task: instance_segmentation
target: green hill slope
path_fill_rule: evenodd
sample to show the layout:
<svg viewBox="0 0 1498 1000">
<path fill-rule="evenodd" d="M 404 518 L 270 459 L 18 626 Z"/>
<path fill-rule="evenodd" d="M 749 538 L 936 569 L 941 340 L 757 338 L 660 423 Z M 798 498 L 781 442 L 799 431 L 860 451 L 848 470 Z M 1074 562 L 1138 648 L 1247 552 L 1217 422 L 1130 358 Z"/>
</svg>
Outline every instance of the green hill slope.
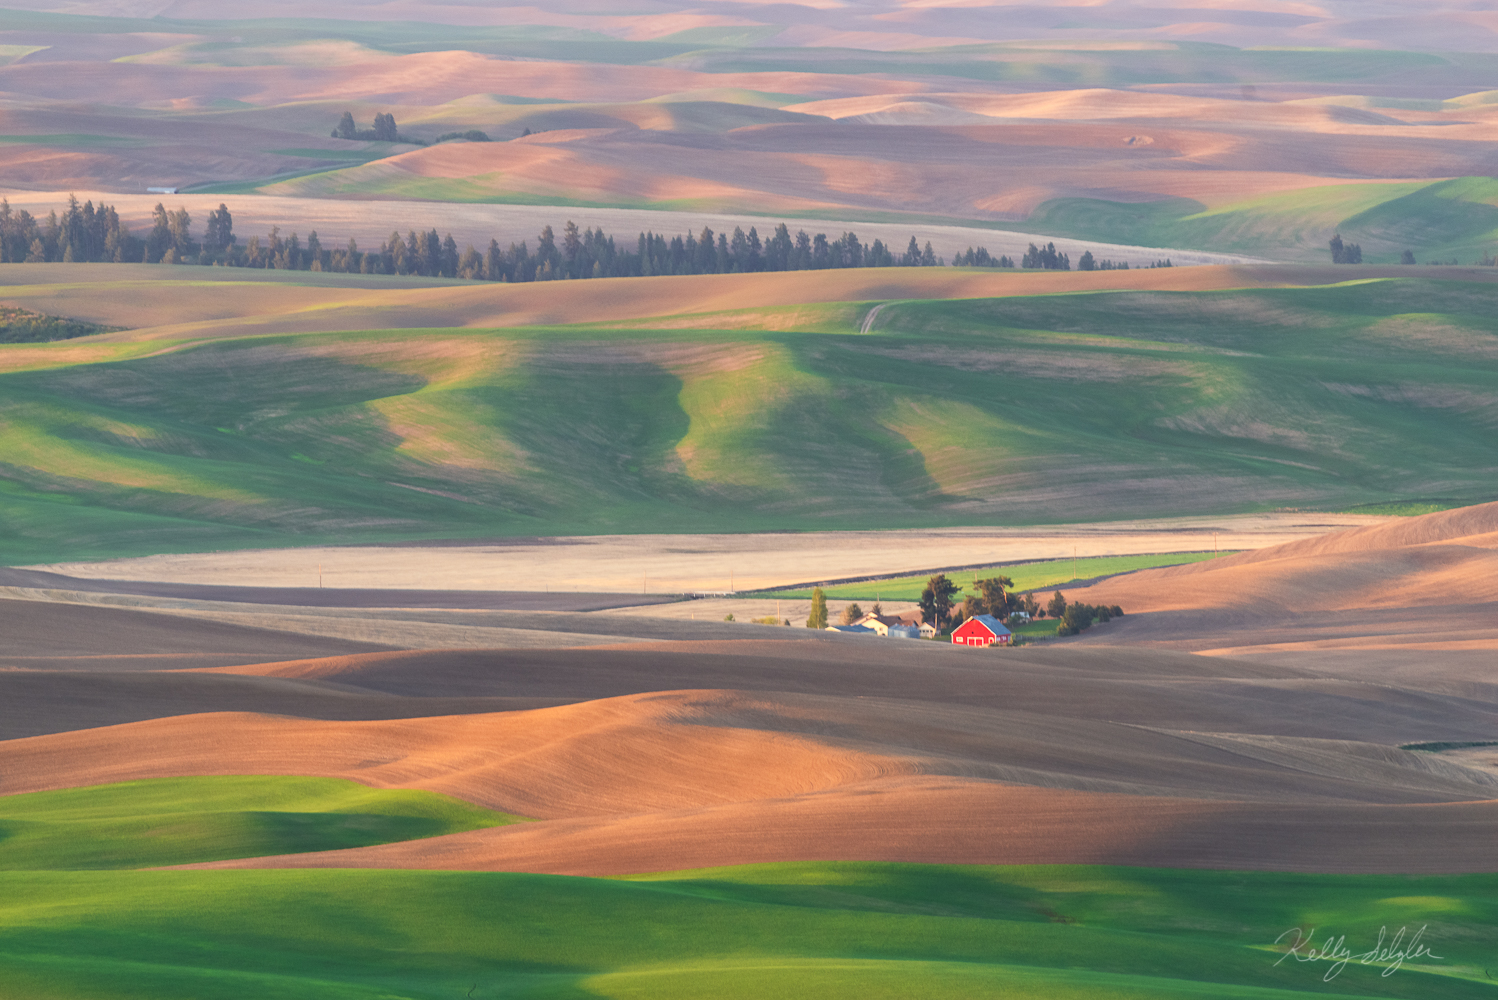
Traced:
<svg viewBox="0 0 1498 1000">
<path fill-rule="evenodd" d="M 309 851 L 341 849 L 436 836 L 514 823 L 518 817 L 483 809 L 447 796 L 414 789 L 379 790 L 341 779 L 254 775 L 149 779 L 101 786 L 0 796 L 0 871 L 140 868 Z"/>
<path fill-rule="evenodd" d="M 240 998 L 490 998 L 726 1000 L 790 996 L 837 1000 L 988 1000 L 1139 1000 L 1143 998 L 1290 1000 L 1308 997 L 1488 998 L 1496 914 L 1494 877 L 1321 876 L 1089 867 L 1004 868 L 857 863 L 804 863 L 655 875 L 623 880 L 501 873 L 375 870 L 1 873 L 0 993 L 32 1000 Z M 1333 976 L 1332 962 L 1287 960 L 1274 943 L 1298 926 L 1321 947 L 1330 933 L 1359 957 L 1404 928 L 1429 949 L 1386 975 L 1393 963 L 1352 960 Z"/>
<path fill-rule="evenodd" d="M 1321 287 L 1218 292 L 1116 292 L 890 304 L 866 336 L 825 308 L 814 312 L 815 330 L 732 329 L 734 316 L 703 317 L 697 329 L 411 330 L 240 337 L 176 349 L 159 339 L 137 355 L 124 343 L 95 363 L 61 345 L 0 346 L 0 372 L 14 349 L 30 369 L 0 373 L 0 562 L 320 542 L 562 533 L 899 527 L 1078 520 L 1490 497 L 1498 468 L 1498 285 L 1441 280 L 1423 270 L 1411 278 Z"/>
<path fill-rule="evenodd" d="M 1330 262 L 1328 242 L 1334 233 L 1362 246 L 1366 263 L 1398 264 L 1403 250 L 1413 251 L 1418 261 L 1474 263 L 1498 254 L 1498 178 L 1470 177 L 1434 182 L 1419 181 L 1330 185 L 1265 196 L 1211 209 L 1186 199 L 1130 204 L 1089 199 L 1060 199 L 1045 203 L 1024 224 L 1033 230 L 1084 239 L 1150 246 L 1170 246 L 1251 255 L 1270 259 Z"/>
</svg>

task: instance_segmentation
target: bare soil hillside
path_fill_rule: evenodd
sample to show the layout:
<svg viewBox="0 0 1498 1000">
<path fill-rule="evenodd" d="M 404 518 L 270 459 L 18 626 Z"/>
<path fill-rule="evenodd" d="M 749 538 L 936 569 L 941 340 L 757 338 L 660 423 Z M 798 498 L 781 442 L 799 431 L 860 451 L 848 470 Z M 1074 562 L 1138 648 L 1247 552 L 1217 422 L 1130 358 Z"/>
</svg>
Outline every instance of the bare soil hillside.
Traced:
<svg viewBox="0 0 1498 1000">
<path fill-rule="evenodd" d="M 120 608 L 120 632 L 136 636 L 137 660 L 86 673 L 64 663 L 21 662 L 0 673 L 0 698 L 15 710 L 0 747 L 0 792 L 11 793 L 185 774 L 325 774 L 384 788 L 426 788 L 534 819 L 525 825 L 367 849 L 227 863 L 240 866 L 470 868 L 601 875 L 784 860 L 851 859 L 968 863 L 1098 863 L 1308 871 L 1455 872 L 1491 870 L 1498 778 L 1485 755 L 1463 751 L 1492 739 L 1497 691 L 1486 654 L 1454 649 L 1338 659 L 1319 651 L 1204 656 L 1152 646 L 1149 624 L 1196 597 L 1193 614 L 1234 615 L 1230 592 L 1247 594 L 1245 614 L 1275 612 L 1295 627 L 1295 613 L 1254 594 L 1281 591 L 1321 562 L 1355 559 L 1362 587 L 1379 574 L 1427 597 L 1413 612 L 1451 600 L 1453 552 L 1480 560 L 1492 549 L 1494 504 L 1302 540 L 1186 570 L 1148 571 L 1095 587 L 1134 588 L 1135 612 L 1073 640 L 1003 651 L 804 632 L 802 642 L 707 636 L 726 626 L 676 621 L 672 639 L 579 647 L 364 652 L 181 670 L 176 636 L 130 629 L 125 617 L 160 624 L 158 612 Z M 1377 636 L 1376 613 L 1329 597 L 1299 614 L 1343 617 L 1341 627 Z M 573 615 L 575 634 L 647 622 L 596 612 Z M 1496 597 L 1474 587 L 1465 613 L 1490 622 Z M 61 627 L 95 609 L 32 603 Z M 42 628 L 19 601 L 0 608 L 20 627 Z M 1194 626 L 1201 640 L 1221 642 L 1208 616 Z M 80 631 L 76 653 L 103 639 Z"/>
<path fill-rule="evenodd" d="M 1190 566 L 1146 571 L 1070 592 L 1070 598 L 1094 604 L 1121 604 L 1134 613 L 1108 641 L 1146 642 L 1239 653 L 1321 649 L 1488 650 L 1498 648 L 1498 621 L 1490 610 L 1498 600 L 1498 503 L 1490 503 L 1333 533 Z"/>
</svg>

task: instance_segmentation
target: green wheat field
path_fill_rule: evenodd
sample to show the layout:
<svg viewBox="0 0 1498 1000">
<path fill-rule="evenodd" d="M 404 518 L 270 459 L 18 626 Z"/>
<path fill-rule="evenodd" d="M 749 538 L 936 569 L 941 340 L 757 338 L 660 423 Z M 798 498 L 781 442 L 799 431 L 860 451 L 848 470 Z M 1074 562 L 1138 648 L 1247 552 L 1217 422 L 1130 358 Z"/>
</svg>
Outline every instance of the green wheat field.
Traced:
<svg viewBox="0 0 1498 1000">
<path fill-rule="evenodd" d="M 1237 998 L 1271 1000 L 1312 997 L 1491 998 L 1494 947 L 1498 944 L 1498 876 L 1425 877 L 1297 875 L 1103 867 L 1007 867 L 813 862 L 604 878 L 481 872 L 358 870 L 171 871 L 137 869 L 282 851 L 328 849 L 498 825 L 516 820 L 422 792 L 381 792 L 327 779 L 233 776 L 152 781 L 0 798 L 0 995 L 48 1000 L 108 997 L 147 1000 L 243 1000 L 438 1000 L 442 998 L 757 998 L 811 994 L 832 998 Z M 1327 983 L 1333 963 L 1286 957 L 1281 935 L 1297 927 L 1317 945 L 1331 933 L 1362 956 L 1375 947 L 1380 929 L 1422 931 L 1428 951 L 1385 976 L 1392 963 L 1352 960 Z"/>
<path fill-rule="evenodd" d="M 629 532 L 911 528 L 980 523 L 1020 525 L 1278 509 L 1425 509 L 1490 500 L 1498 467 L 1494 403 L 1498 380 L 1498 286 L 1421 273 L 1318 287 L 1210 292 L 1107 292 L 888 304 L 869 333 L 859 334 L 861 304 L 699 317 L 690 330 L 588 326 L 502 330 L 439 329 L 234 337 L 181 346 L 114 333 L 85 361 L 69 351 L 84 343 L 0 345 L 0 563 L 20 563 L 156 552 L 418 539 Z"/>
</svg>

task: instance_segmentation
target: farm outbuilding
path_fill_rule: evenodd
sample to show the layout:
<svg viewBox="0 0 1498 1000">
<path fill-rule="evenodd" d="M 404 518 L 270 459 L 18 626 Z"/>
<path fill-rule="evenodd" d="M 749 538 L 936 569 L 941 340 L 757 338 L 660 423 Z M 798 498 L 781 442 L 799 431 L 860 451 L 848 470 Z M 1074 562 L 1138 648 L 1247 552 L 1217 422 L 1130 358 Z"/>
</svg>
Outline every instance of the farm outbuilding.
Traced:
<svg viewBox="0 0 1498 1000">
<path fill-rule="evenodd" d="M 880 616 L 869 612 L 853 623 L 870 629 L 882 636 L 887 636 L 890 627 L 902 624 L 902 619 L 898 616 L 890 615 Z"/>
<path fill-rule="evenodd" d="M 1012 637 L 1011 631 L 992 615 L 982 614 L 971 617 L 952 632 L 952 640 L 954 644 L 985 647 L 995 644 L 1008 645 Z"/>
</svg>

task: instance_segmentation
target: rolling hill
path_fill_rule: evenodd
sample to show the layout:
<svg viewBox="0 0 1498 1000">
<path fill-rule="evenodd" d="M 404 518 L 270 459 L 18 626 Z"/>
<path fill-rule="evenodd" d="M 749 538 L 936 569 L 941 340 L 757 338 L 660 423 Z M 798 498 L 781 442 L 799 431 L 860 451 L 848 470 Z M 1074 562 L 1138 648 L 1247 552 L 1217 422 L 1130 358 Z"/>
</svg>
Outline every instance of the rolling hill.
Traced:
<svg viewBox="0 0 1498 1000">
<path fill-rule="evenodd" d="M 0 602 L 0 626 L 22 646 L 0 651 L 6 737 L 0 744 L 1 992 L 47 1000 L 273 995 L 291 998 L 596 997 L 1048 997 L 1483 997 L 1492 991 L 1483 962 L 1494 941 L 1492 628 L 1465 649 L 1435 648 L 1391 661 L 1386 651 L 1189 653 L 1157 647 L 1162 630 L 1219 645 L 1241 628 L 1226 597 L 1241 592 L 1257 632 L 1295 633 L 1330 613 L 1357 636 L 1470 597 L 1455 616 L 1490 624 L 1496 503 L 1327 534 L 1191 566 L 1148 570 L 1100 586 L 1133 585 L 1138 610 L 1071 641 L 996 650 L 699 621 L 656 625 L 607 613 L 520 612 L 511 618 L 438 604 L 407 614 L 415 621 L 464 617 L 492 637 L 479 648 L 372 648 L 292 633 L 268 615 L 252 626 L 185 617 L 157 601 L 103 608 L 34 589 Z M 1321 940 L 1332 929 L 1362 956 L 1380 930 L 1422 935 L 1427 951 L 1346 963 L 1286 959 L 1286 931 Z M 637 630 L 597 645 L 600 627 Z"/>
<path fill-rule="evenodd" d="M 330 275 L 287 286 L 267 272 L 253 283 L 146 284 L 112 298 L 87 282 L 10 289 L 21 305 L 84 303 L 102 320 L 129 314 L 157 325 L 54 344 L 0 345 L 0 515 L 7 563 L 217 548 L 414 538 L 655 531 L 905 527 L 982 523 L 1018 524 L 1312 506 L 1330 509 L 1416 499 L 1486 500 L 1497 460 L 1491 431 L 1498 381 L 1493 272 L 1358 272 L 1376 280 L 1338 281 L 1347 271 L 1197 269 L 1084 275 L 836 273 L 590 281 L 578 286 L 415 288 Z M 817 300 L 813 307 L 744 309 L 743 304 Z M 553 316 L 592 322 L 495 327 Z M 115 278 L 120 265 L 66 273 Z M 885 306 L 866 324 L 873 296 Z"/>
</svg>

